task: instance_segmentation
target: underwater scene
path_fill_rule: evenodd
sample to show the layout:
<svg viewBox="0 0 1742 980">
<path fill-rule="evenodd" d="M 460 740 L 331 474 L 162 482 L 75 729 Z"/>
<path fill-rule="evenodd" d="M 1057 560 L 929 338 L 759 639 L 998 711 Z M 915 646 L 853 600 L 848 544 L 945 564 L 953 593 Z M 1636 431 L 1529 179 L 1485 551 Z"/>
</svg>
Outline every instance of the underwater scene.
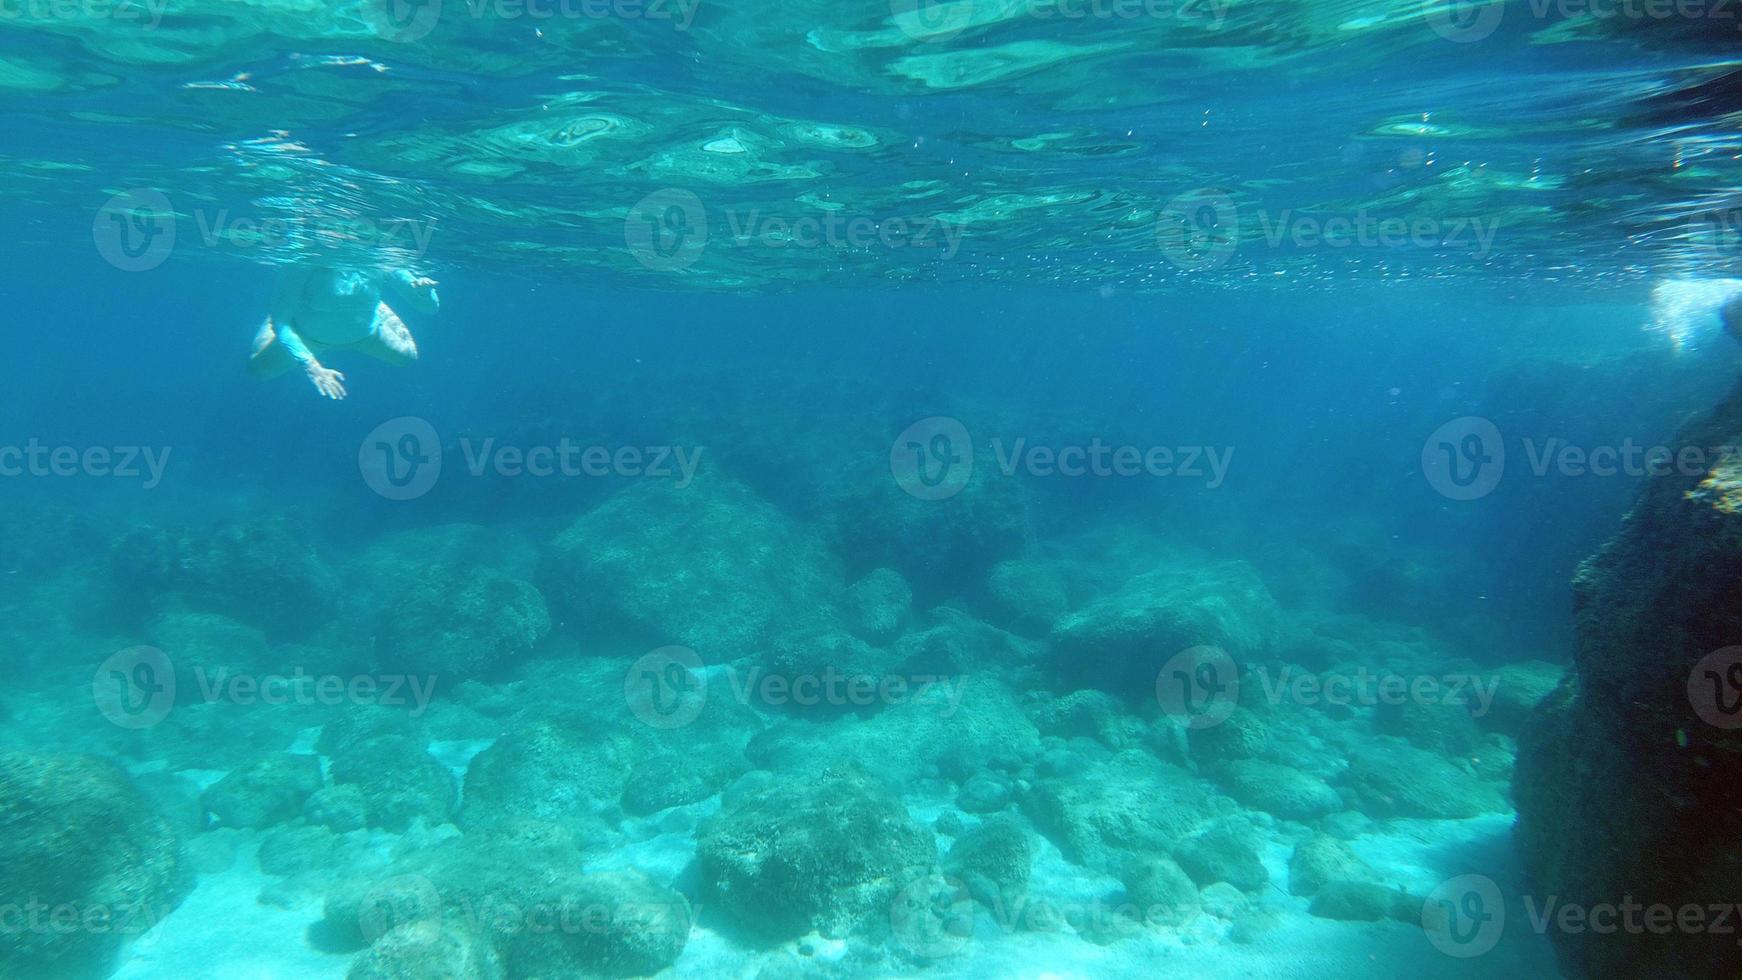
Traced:
<svg viewBox="0 0 1742 980">
<path fill-rule="evenodd" d="M 1687 0 L 0 0 L 0 295 L 7 380 L 0 399 L 0 980 L 469 980 L 923 978 L 1342 980 L 1637 977 L 1742 980 L 1742 117 L 1742 4 Z"/>
</svg>

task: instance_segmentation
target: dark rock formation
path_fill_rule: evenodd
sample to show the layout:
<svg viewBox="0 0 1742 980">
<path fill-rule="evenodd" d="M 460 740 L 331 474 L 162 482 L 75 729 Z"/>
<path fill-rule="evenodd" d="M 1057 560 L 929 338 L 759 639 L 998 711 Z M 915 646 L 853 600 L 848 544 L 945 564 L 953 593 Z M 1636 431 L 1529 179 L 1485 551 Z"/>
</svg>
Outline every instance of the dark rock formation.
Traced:
<svg viewBox="0 0 1742 980">
<path fill-rule="evenodd" d="M 1675 443 L 1688 452 L 1647 484 L 1616 537 L 1582 566 L 1574 581 L 1578 644 L 1573 671 L 1537 709 L 1521 736 L 1514 785 L 1518 814 L 1517 840 L 1539 907 L 1549 900 L 1590 910 L 1613 906 L 1614 931 L 1548 929 L 1569 974 L 1576 977 L 1659 976 L 1732 979 L 1740 959 L 1734 929 L 1720 932 L 1710 909 L 1742 899 L 1742 671 L 1726 649 L 1742 641 L 1742 457 L 1733 447 L 1742 445 L 1742 389 L 1712 415 L 1685 428 Z M 1647 910 L 1654 905 L 1672 909 L 1669 929 L 1653 928 Z"/>
</svg>

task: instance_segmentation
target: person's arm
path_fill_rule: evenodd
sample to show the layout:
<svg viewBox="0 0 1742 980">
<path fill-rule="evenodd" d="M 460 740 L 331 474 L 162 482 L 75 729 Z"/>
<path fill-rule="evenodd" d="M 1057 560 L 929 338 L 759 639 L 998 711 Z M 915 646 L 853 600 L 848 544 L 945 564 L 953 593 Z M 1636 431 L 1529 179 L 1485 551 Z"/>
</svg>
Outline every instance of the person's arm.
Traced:
<svg viewBox="0 0 1742 980">
<path fill-rule="evenodd" d="M 281 344 L 303 367 L 311 382 L 323 396 L 336 400 L 342 400 L 348 395 L 343 383 L 345 377 L 343 373 L 326 368 L 321 364 L 292 327 L 274 322 L 273 327 L 276 334 L 275 342 Z"/>
<path fill-rule="evenodd" d="M 404 268 L 384 275 L 385 288 L 404 304 L 419 313 L 429 315 L 439 312 L 439 297 L 436 291 L 437 282 L 431 278 L 417 275 Z"/>
<path fill-rule="evenodd" d="M 346 396 L 343 373 L 323 367 L 296 331 L 294 322 L 314 275 L 314 271 L 301 265 L 281 268 L 275 285 L 269 324 L 275 335 L 273 342 L 279 344 L 300 363 L 311 382 L 324 397 L 342 401 Z"/>
</svg>

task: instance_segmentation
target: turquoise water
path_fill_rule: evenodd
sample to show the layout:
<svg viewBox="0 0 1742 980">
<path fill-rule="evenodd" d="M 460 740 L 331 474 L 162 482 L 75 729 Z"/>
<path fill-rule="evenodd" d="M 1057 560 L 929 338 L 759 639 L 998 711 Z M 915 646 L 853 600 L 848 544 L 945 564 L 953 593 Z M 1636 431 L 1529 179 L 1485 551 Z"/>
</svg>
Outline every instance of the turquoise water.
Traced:
<svg viewBox="0 0 1742 980">
<path fill-rule="evenodd" d="M 0 407 L 0 978 L 510 980 L 594 977 L 1596 977 L 1583 918 L 1624 896 L 1576 888 L 1518 844 L 1514 761 L 1557 729 L 1532 707 L 1596 658 L 1588 601 L 1576 632 L 1571 582 L 1647 487 L 1723 470 L 1733 449 L 1682 427 L 1725 397 L 1739 363 L 1718 311 L 1739 294 L 1735 20 L 1724 5 L 1106 0 L 141 2 L 0 2 L 8 379 Z"/>
</svg>

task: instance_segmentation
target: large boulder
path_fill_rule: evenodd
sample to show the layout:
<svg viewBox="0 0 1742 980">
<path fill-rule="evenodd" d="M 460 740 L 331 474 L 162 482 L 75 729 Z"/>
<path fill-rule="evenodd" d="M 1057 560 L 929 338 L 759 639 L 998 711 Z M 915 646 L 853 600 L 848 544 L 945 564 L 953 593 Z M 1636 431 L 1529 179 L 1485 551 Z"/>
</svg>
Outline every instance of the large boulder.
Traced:
<svg viewBox="0 0 1742 980">
<path fill-rule="evenodd" d="M 559 828 L 533 821 L 482 833 L 472 833 L 405 856 L 385 868 L 344 880 L 327 895 L 323 928 L 335 944 L 367 947 L 354 979 L 452 977 L 456 980 L 528 980 L 546 977 L 626 977 L 655 975 L 675 962 L 687 943 L 694 914 L 686 898 L 635 870 L 582 873 L 582 854 Z"/>
<path fill-rule="evenodd" d="M 869 458 L 836 488 L 829 501 L 839 553 L 848 556 L 853 572 L 889 567 L 901 573 L 912 584 L 915 594 L 927 603 L 956 596 L 982 580 L 993 564 L 1020 555 L 1030 542 L 1027 494 L 1020 480 L 1000 473 L 995 455 L 984 451 L 976 457 L 967 483 L 941 499 L 924 488 L 915 493 L 892 473 L 888 455 Z"/>
<path fill-rule="evenodd" d="M 109 763 L 89 757 L 4 753 L 0 755 L 0 906 L 13 911 L 0 935 L 0 976 L 43 978 L 47 980 L 98 980 L 111 974 L 115 958 L 124 945 L 173 911 L 191 887 L 191 874 L 182 866 L 177 835 L 121 770 Z"/>
<path fill-rule="evenodd" d="M 1211 794 L 1193 776 L 1138 749 L 1128 749 L 1091 768 L 1037 782 L 1023 802 L 1037 828 L 1055 842 L 1068 860 L 1111 875 L 1119 875 L 1133 859 L 1167 854 L 1194 832 L 1204 828 L 1220 811 Z"/>
<path fill-rule="evenodd" d="M 1615 538 L 1581 567 L 1575 579 L 1576 650 L 1574 670 L 1536 710 L 1521 735 L 1513 789 L 1519 815 L 1516 843 L 1538 892 L 1570 907 L 1634 906 L 1706 910 L 1732 906 L 1742 891 L 1742 689 L 1735 645 L 1742 626 L 1742 458 L 1733 447 L 1742 445 L 1742 388 L 1712 415 L 1685 428 L 1674 444 L 1693 449 L 1647 483 Z M 1735 977 L 1738 950 L 1728 929 L 1550 930 L 1567 973 L 1573 977 L 1668 976 L 1710 980 Z"/>
<path fill-rule="evenodd" d="M 536 553 L 530 545 L 486 528 L 460 525 L 401 532 L 381 539 L 347 563 L 346 629 L 349 634 L 374 637 L 374 662 L 381 671 L 435 676 L 444 686 L 497 669 L 534 648 L 551 631 L 551 618 L 543 595 L 530 581 L 536 570 Z"/>
<path fill-rule="evenodd" d="M 759 653 L 780 625 L 816 618 L 818 609 L 830 606 L 843 589 L 843 575 L 821 544 L 794 521 L 742 484 L 715 476 L 681 487 L 663 482 L 639 484 L 620 493 L 572 523 L 553 543 L 543 577 L 549 595 L 591 635 L 622 639 L 650 647 L 673 643 L 692 647 L 707 663 L 721 663 Z"/>
<path fill-rule="evenodd" d="M 814 930 L 839 939 L 886 922 L 895 892 L 929 872 L 937 858 L 932 834 L 913 823 L 899 798 L 857 766 L 846 766 L 802 774 L 780 775 L 753 773 L 729 794 L 720 812 L 701 827 L 696 853 L 701 881 L 719 907 L 748 929 L 777 938 L 796 938 Z"/>
<path fill-rule="evenodd" d="M 116 585 L 145 611 L 180 608 L 225 614 L 276 637 L 297 638 L 328 621 L 335 606 L 338 578 L 303 531 L 285 519 L 276 518 L 203 529 L 141 527 L 123 536 L 110 554 L 110 567 Z"/>
<path fill-rule="evenodd" d="M 1057 620 L 1052 631 L 1057 672 L 1072 686 L 1097 688 L 1133 698 L 1154 698 L 1158 676 L 1171 657 L 1195 646 L 1220 647 L 1237 662 L 1264 650 L 1272 640 L 1276 615 L 1275 602 L 1253 569 L 1241 562 L 1216 562 L 1199 565 L 1168 565 L 1134 577 L 1117 591 Z"/>
</svg>

